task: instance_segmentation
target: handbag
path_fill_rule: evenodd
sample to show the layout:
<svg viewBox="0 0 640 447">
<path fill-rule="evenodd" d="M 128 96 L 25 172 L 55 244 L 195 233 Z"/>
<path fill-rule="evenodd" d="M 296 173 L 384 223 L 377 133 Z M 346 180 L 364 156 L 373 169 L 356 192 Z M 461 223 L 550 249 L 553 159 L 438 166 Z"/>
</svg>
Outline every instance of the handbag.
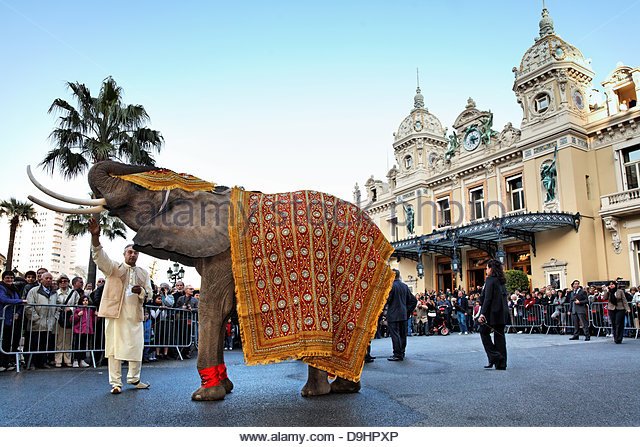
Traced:
<svg viewBox="0 0 640 447">
<path fill-rule="evenodd" d="M 63 328 L 72 327 L 73 323 L 73 310 L 67 311 L 61 309 L 58 318 L 58 324 Z M 76 291 L 70 293 L 64 303 L 65 307 L 67 305 L 72 295 Z"/>
<path fill-rule="evenodd" d="M 427 314 L 427 316 L 432 318 L 436 317 L 436 312 L 434 311 L 429 311 Z"/>
</svg>

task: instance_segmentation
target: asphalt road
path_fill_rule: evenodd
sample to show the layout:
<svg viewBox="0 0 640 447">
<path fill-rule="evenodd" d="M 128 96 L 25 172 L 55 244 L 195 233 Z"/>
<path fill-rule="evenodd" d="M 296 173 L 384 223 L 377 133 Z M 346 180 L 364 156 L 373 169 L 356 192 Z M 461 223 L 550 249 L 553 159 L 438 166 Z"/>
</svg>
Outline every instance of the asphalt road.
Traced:
<svg viewBox="0 0 640 447">
<path fill-rule="evenodd" d="M 517 427 L 640 426 L 640 394 L 638 390 L 638 372 L 640 368 L 640 340 L 628 339 L 616 346 L 610 338 L 592 338 L 590 342 L 570 341 L 568 336 L 508 334 L 509 368 L 505 371 L 483 370 L 486 359 L 478 335 L 461 336 L 455 333 L 449 336 L 409 337 L 405 362 L 390 362 L 385 359 L 391 352 L 391 339 L 373 340 L 371 353 L 379 358 L 373 363 L 365 365 L 362 381 L 363 389 L 357 394 L 302 398 L 299 392 L 305 381 L 307 366 L 297 360 L 262 366 L 244 366 L 241 351 L 226 354 L 229 376 L 235 385 L 235 390 L 220 402 L 192 402 L 189 397 L 199 384 L 195 360 L 158 362 L 144 365 L 142 377 L 153 385 L 150 390 L 136 390 L 126 387 L 119 396 L 110 395 L 106 368 L 58 369 L 0 373 L 0 425 L 58 427 L 90 426 L 259 427 L 434 427 L 451 426 L 478 427 L 513 426 Z"/>
</svg>

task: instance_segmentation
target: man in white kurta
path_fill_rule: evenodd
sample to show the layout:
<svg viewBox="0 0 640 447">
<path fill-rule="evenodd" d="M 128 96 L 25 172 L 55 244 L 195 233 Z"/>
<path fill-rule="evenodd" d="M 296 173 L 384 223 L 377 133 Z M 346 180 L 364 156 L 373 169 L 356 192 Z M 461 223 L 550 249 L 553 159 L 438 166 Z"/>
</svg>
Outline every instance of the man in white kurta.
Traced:
<svg viewBox="0 0 640 447">
<path fill-rule="evenodd" d="M 127 383 L 138 389 L 149 389 L 149 384 L 141 382 L 140 377 L 144 344 L 143 315 L 143 306 L 146 296 L 152 296 L 152 292 L 149 275 L 147 271 L 135 265 L 138 257 L 138 253 L 131 244 L 124 248 L 124 262 L 119 263 L 110 259 L 101 247 L 99 239 L 100 229 L 96 221 L 92 218 L 89 223 L 89 230 L 92 235 L 92 256 L 97 266 L 104 274 L 106 278 L 98 315 L 105 318 L 105 355 L 108 359 L 109 369 L 109 381 L 112 388 L 111 394 L 120 394 L 122 387 L 122 378 L 121 367 L 122 361 L 128 361 Z"/>
</svg>

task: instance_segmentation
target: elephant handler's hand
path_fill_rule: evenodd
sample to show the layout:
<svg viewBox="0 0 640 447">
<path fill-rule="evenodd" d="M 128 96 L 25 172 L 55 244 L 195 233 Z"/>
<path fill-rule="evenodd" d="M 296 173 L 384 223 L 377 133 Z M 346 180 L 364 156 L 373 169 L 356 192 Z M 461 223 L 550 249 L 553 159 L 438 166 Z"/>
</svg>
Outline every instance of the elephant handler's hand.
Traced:
<svg viewBox="0 0 640 447">
<path fill-rule="evenodd" d="M 137 285 L 136 285 L 132 287 L 131 292 L 134 294 L 139 294 L 143 291 L 142 290 L 141 286 Z"/>
<path fill-rule="evenodd" d="M 100 234 L 100 227 L 98 223 L 95 219 L 96 218 L 90 218 L 88 221 L 88 229 L 91 235 L 94 236 L 99 236 Z"/>
<path fill-rule="evenodd" d="M 483 324 L 486 322 L 486 318 L 483 314 L 479 315 L 478 319 L 478 323 Z"/>
</svg>

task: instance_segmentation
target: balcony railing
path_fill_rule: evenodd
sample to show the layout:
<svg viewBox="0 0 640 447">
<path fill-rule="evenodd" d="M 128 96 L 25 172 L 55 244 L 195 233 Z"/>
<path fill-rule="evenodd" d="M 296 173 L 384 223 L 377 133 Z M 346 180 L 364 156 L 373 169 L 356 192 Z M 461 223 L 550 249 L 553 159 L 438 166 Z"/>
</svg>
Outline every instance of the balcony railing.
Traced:
<svg viewBox="0 0 640 447">
<path fill-rule="evenodd" d="M 620 212 L 631 212 L 640 210 L 640 188 L 637 188 L 629 190 L 615 193 L 603 196 L 601 196 L 601 207 L 600 214 Z"/>
</svg>

